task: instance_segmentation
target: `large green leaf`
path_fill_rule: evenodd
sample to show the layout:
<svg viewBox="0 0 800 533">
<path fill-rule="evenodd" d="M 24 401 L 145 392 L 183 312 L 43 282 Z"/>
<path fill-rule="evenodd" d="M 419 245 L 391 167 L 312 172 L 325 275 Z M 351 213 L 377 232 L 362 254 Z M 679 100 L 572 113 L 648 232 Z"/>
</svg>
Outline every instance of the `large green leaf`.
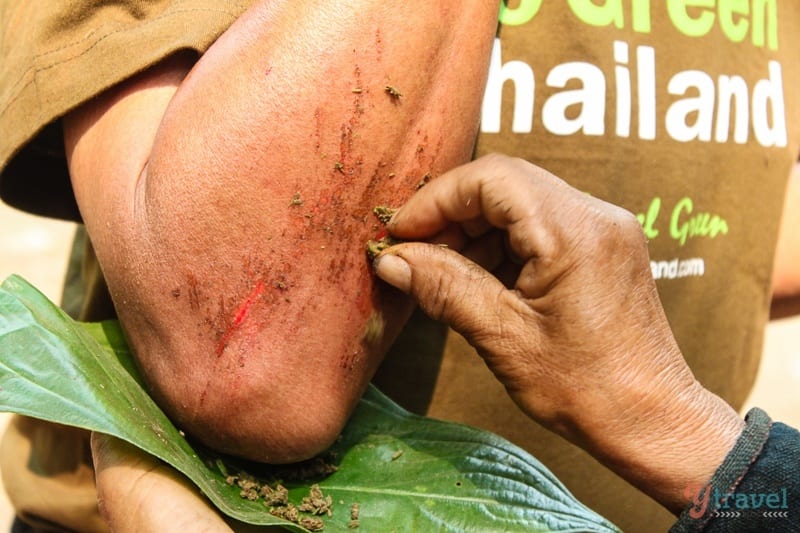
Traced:
<svg viewBox="0 0 800 533">
<path fill-rule="evenodd" d="M 350 531 L 350 505 L 358 502 L 360 531 L 617 531 L 614 526 L 579 503 L 547 469 L 524 451 L 495 435 L 465 426 L 415 416 L 398 407 L 374 388 L 369 389 L 331 452 L 337 458 L 338 470 L 318 483 L 326 495 L 333 496 L 334 515 L 325 518 L 325 531 Z M 117 322 L 87 324 L 75 322 L 21 278 L 12 275 L 0 289 L 0 409 L 117 436 L 174 466 L 192 480 L 222 512 L 241 521 L 261 525 L 277 524 L 300 532 L 304 528 L 270 515 L 262 503 L 242 499 L 239 488 L 226 484 L 226 464 L 244 468 L 234 460 L 215 458 L 185 439 L 146 393 Z M 308 492 L 312 481 L 288 483 L 290 501 L 299 502 Z"/>
</svg>

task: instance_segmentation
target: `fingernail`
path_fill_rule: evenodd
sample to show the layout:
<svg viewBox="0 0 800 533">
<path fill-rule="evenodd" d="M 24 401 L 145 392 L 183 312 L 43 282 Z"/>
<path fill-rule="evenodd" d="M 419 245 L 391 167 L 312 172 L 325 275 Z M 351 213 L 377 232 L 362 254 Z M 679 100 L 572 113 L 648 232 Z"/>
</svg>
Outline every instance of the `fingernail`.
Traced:
<svg viewBox="0 0 800 533">
<path fill-rule="evenodd" d="M 409 292 L 411 283 L 411 269 L 407 262 L 398 256 L 388 253 L 376 257 L 373 265 L 376 275 L 384 281 L 406 293 Z"/>
</svg>

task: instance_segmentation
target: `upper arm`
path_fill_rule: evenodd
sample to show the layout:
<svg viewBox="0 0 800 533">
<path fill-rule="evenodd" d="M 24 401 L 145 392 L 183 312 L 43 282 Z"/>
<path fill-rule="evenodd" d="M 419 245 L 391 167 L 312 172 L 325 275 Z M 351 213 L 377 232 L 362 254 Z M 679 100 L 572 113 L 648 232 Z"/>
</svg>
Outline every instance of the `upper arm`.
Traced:
<svg viewBox="0 0 800 533">
<path fill-rule="evenodd" d="M 401 204 L 425 178 L 466 161 L 471 155 L 497 8 L 494 2 L 412 2 L 392 4 L 352 0 L 337 2 L 262 2 L 253 7 L 204 55 L 182 82 L 189 65 L 181 58 L 127 84 L 67 119 L 73 187 L 122 323 L 154 395 L 179 424 L 213 446 L 263 460 L 295 460 L 314 453 L 334 439 L 379 363 L 380 356 L 402 323 L 408 303 L 376 285 L 364 253 L 364 242 L 377 232 L 373 206 Z"/>
</svg>

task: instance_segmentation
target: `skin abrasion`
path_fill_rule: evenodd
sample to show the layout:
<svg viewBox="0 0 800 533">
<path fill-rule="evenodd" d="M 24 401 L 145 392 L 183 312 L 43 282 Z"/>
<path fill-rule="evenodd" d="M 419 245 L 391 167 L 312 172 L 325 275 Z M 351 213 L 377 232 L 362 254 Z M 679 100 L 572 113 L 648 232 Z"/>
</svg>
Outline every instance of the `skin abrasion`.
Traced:
<svg viewBox="0 0 800 533">
<path fill-rule="evenodd" d="M 217 346 L 216 352 L 218 356 L 222 355 L 232 335 L 239 329 L 246 319 L 252 306 L 258 299 L 264 291 L 264 282 L 258 281 L 256 285 L 250 293 L 234 312 L 233 317 L 230 324 L 222 336 Z"/>
</svg>

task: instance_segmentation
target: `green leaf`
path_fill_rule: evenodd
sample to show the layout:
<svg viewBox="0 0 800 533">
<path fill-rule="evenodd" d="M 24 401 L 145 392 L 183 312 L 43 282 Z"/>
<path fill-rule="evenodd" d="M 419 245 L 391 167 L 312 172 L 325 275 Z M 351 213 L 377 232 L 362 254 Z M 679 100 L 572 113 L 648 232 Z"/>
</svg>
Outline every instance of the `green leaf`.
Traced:
<svg viewBox="0 0 800 533">
<path fill-rule="evenodd" d="M 412 415 L 391 402 L 375 388 L 369 388 L 331 452 L 337 458 L 338 470 L 318 483 L 322 490 L 334 500 L 333 516 L 324 518 L 325 531 L 350 531 L 350 504 L 359 503 L 359 531 L 619 531 L 610 523 L 580 504 L 544 466 L 518 447 L 490 433 L 465 426 Z M 270 515 L 263 503 L 242 499 L 239 488 L 226 483 L 226 464 L 264 473 L 263 467 L 215 455 L 187 441 L 147 394 L 117 322 L 89 324 L 75 322 L 20 277 L 11 276 L 0 289 L 0 410 L 8 411 L 113 435 L 129 442 L 175 467 L 193 481 L 220 511 L 243 522 L 259 525 L 281 525 L 291 530 L 304 531 L 300 526 Z M 288 483 L 290 501 L 298 504 L 308 492 L 312 481 Z"/>
</svg>

